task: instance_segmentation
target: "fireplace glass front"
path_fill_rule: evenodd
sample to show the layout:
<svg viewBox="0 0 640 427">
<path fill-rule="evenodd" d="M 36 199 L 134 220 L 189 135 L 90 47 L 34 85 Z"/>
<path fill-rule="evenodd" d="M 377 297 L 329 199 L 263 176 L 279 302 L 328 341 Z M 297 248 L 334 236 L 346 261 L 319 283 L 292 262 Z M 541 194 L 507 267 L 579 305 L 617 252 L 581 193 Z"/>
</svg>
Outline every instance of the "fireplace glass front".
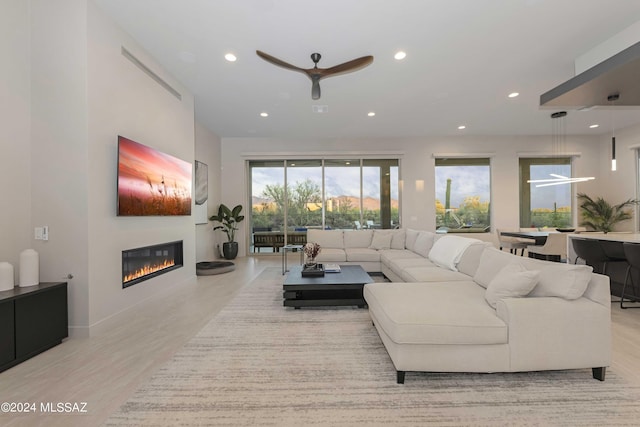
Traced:
<svg viewBox="0 0 640 427">
<path fill-rule="evenodd" d="M 183 266 L 183 241 L 176 241 L 167 243 L 132 249 L 122 251 L 122 284 L 124 288 L 165 273 Z"/>
</svg>

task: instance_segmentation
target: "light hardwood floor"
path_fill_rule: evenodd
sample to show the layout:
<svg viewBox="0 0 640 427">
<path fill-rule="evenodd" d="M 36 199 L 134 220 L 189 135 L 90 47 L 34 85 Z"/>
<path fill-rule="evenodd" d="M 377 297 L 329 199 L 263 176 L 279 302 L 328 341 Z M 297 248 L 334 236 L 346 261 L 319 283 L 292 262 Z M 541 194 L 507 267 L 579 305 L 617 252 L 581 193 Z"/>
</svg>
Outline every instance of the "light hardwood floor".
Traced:
<svg viewBox="0 0 640 427">
<path fill-rule="evenodd" d="M 223 275 L 199 277 L 193 282 L 148 300 L 118 317 L 117 321 L 109 331 L 87 339 L 73 338 L 52 349 L 0 374 L 0 402 L 36 403 L 38 412 L 34 414 L 0 414 L 0 426 L 97 426 L 102 424 L 108 416 L 123 404 L 133 392 L 225 306 L 243 286 L 252 281 L 266 267 L 281 267 L 281 256 L 265 255 L 237 259 L 235 271 Z M 621 310 L 618 304 L 612 304 L 613 333 L 613 363 L 611 369 L 631 382 L 640 384 L 640 310 Z M 40 404 L 48 402 L 87 402 L 86 414 L 40 413 Z M 298 262 L 297 254 L 291 254 L 290 263 Z"/>
</svg>

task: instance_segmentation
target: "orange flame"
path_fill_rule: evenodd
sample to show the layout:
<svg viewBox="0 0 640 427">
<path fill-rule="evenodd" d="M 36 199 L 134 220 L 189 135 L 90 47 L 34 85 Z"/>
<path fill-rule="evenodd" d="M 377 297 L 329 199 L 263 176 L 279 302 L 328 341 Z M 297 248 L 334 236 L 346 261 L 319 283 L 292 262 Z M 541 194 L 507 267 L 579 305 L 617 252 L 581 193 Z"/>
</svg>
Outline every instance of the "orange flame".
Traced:
<svg viewBox="0 0 640 427">
<path fill-rule="evenodd" d="M 147 275 L 164 269 L 175 265 L 175 260 L 164 260 L 163 262 L 158 264 L 152 265 L 147 265 L 129 274 L 124 276 L 123 283 L 125 283 Z"/>
</svg>

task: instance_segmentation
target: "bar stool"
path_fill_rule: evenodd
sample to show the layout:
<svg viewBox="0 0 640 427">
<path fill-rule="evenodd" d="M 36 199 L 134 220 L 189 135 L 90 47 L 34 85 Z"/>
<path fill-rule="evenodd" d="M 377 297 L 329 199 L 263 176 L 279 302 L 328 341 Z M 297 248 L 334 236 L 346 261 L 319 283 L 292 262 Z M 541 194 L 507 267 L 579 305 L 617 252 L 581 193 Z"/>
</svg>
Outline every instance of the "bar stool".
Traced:
<svg viewBox="0 0 640 427">
<path fill-rule="evenodd" d="M 629 265 L 628 265 L 622 290 L 620 305 L 621 309 L 634 308 L 640 308 L 640 306 L 628 306 L 626 307 L 623 305 L 625 296 L 625 292 L 629 277 L 631 280 L 631 284 L 634 291 L 633 294 L 636 298 L 628 301 L 636 303 L 640 301 L 637 299 L 638 293 L 631 274 L 631 269 L 640 270 L 640 244 L 629 243 L 625 242 L 623 245 L 624 254 Z"/>
<path fill-rule="evenodd" d="M 623 242 L 603 240 L 599 240 L 600 245 L 608 259 L 607 262 L 627 262 L 627 261 L 623 247 Z"/>
<path fill-rule="evenodd" d="M 589 265 L 593 267 L 595 273 L 606 274 L 607 263 L 609 260 L 598 240 L 590 239 L 571 238 L 573 248 L 577 256 L 573 264 L 577 264 L 578 259 L 583 259 L 587 265 Z M 597 267 L 602 265 L 602 271 Z"/>
</svg>

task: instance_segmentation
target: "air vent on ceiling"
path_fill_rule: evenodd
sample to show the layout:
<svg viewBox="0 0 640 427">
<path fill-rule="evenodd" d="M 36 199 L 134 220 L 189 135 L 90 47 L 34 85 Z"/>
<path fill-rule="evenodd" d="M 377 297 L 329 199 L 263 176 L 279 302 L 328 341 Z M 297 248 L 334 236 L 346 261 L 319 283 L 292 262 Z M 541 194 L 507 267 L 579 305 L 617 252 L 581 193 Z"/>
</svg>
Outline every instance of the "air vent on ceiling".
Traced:
<svg viewBox="0 0 640 427">
<path fill-rule="evenodd" d="M 141 61 L 130 52 L 122 45 L 121 50 L 122 55 L 130 61 L 149 76 L 166 90 L 178 99 L 178 100 L 182 100 L 182 95 L 175 89 L 159 76 L 149 68 Z"/>
</svg>

